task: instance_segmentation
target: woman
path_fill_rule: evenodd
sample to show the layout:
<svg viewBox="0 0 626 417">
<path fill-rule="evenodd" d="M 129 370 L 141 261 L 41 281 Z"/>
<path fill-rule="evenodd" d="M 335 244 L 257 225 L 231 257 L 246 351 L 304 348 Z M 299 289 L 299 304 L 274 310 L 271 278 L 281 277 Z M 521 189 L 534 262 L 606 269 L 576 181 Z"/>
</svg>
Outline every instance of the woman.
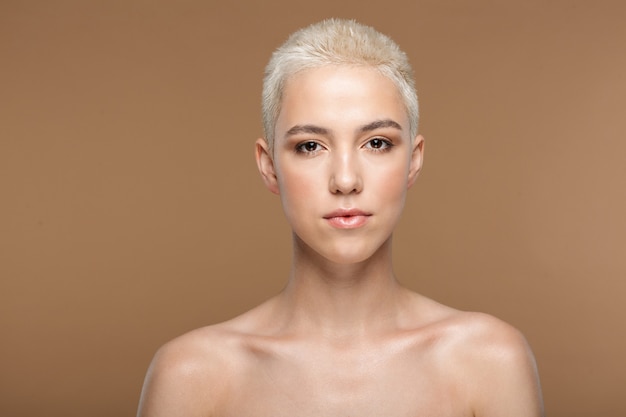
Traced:
<svg viewBox="0 0 626 417">
<path fill-rule="evenodd" d="M 425 140 L 417 132 L 418 108 L 411 68 L 404 53 L 390 39 L 371 28 L 352 21 L 330 19 L 296 32 L 274 53 L 266 69 L 263 96 L 265 138 L 256 141 L 256 161 L 266 187 L 279 196 L 293 232 L 293 258 L 288 284 L 280 294 L 235 319 L 188 333 L 166 344 L 156 355 L 146 378 L 138 416 L 328 416 L 452 416 L 535 417 L 544 414 L 534 358 L 522 335 L 507 324 L 484 314 L 462 312 L 442 305 L 400 286 L 393 272 L 391 254 L 392 235 L 403 208 L 406 194 L 421 170 Z"/>
</svg>

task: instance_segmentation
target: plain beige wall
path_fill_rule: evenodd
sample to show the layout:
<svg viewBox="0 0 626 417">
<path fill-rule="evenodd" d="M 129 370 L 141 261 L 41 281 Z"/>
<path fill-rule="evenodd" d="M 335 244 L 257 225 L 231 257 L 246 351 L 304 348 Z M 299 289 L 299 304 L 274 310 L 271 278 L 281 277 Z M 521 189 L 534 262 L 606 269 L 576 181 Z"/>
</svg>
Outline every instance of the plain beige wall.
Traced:
<svg viewBox="0 0 626 417">
<path fill-rule="evenodd" d="M 294 29 L 329 16 L 352 17 L 390 34 L 408 53 L 415 68 L 422 109 L 421 131 L 427 139 L 425 170 L 411 193 L 395 242 L 396 273 L 407 286 L 457 308 L 489 312 L 510 322 L 526 333 L 538 358 L 548 416 L 555 417 L 624 417 L 626 285 L 626 116 L 626 8 L 618 1 L 389 1 L 377 2 L 323 0 L 298 4 L 288 0 L 235 3 L 204 1 L 1 1 L 0 9 L 0 416 L 134 416 L 144 373 L 155 350 L 167 340 L 193 328 L 221 321 L 247 310 L 279 290 L 285 282 L 289 261 L 290 236 L 276 197 L 264 190 L 253 163 L 253 142 L 261 133 L 259 104 L 262 70 L 272 50 Z"/>
</svg>

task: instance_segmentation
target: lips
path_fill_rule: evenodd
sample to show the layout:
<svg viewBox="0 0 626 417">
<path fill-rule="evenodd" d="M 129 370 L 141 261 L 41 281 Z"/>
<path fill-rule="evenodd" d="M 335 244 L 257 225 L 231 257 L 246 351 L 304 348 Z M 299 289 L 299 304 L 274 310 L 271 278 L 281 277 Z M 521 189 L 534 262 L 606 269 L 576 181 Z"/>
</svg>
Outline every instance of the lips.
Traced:
<svg viewBox="0 0 626 417">
<path fill-rule="evenodd" d="M 356 209 L 338 209 L 322 217 L 332 226 L 341 229 L 349 229 L 358 228 L 364 225 L 372 214 Z"/>
</svg>

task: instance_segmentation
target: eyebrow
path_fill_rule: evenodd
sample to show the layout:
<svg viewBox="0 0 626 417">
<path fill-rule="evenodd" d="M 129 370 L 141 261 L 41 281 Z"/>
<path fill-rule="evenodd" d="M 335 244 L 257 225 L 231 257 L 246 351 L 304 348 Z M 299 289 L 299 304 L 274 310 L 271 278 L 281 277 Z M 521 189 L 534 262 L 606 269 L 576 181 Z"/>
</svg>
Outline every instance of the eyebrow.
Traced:
<svg viewBox="0 0 626 417">
<path fill-rule="evenodd" d="M 329 132 L 329 130 L 325 128 L 319 126 L 307 124 L 308 125 L 296 125 L 292 127 L 285 133 L 285 137 L 291 136 L 304 133 L 306 134 L 310 134 L 327 135 Z"/>
<path fill-rule="evenodd" d="M 307 134 L 328 135 L 331 131 L 326 128 L 309 124 L 304 125 L 296 125 L 292 127 L 285 133 L 285 137 L 287 137 L 299 134 Z M 392 119 L 380 119 L 382 120 L 377 120 L 362 126 L 357 130 L 360 132 L 368 132 L 382 128 L 394 128 L 402 131 L 401 125 Z"/>
<path fill-rule="evenodd" d="M 395 121 L 391 119 L 383 119 L 381 120 L 377 120 L 367 124 L 359 128 L 359 132 L 367 132 L 382 128 L 394 128 L 399 130 L 403 130 L 402 129 L 401 125 Z"/>
</svg>

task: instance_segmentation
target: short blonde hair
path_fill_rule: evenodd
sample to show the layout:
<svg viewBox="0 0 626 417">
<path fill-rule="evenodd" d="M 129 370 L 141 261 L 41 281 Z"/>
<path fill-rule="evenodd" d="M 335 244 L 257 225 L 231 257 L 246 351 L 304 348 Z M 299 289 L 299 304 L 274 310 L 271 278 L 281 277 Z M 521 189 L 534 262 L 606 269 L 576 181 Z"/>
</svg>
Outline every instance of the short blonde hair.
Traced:
<svg viewBox="0 0 626 417">
<path fill-rule="evenodd" d="M 345 65 L 368 66 L 375 68 L 395 84 L 404 102 L 409 119 L 409 131 L 412 139 L 418 134 L 418 101 L 412 69 L 406 55 L 393 40 L 372 28 L 352 20 L 332 19 L 325 20 L 294 32 L 285 43 L 275 50 L 265 70 L 262 97 L 263 122 L 266 140 L 273 148 L 275 125 L 281 109 L 281 104 L 285 86 L 290 77 L 303 70 L 329 65 Z"/>
</svg>

